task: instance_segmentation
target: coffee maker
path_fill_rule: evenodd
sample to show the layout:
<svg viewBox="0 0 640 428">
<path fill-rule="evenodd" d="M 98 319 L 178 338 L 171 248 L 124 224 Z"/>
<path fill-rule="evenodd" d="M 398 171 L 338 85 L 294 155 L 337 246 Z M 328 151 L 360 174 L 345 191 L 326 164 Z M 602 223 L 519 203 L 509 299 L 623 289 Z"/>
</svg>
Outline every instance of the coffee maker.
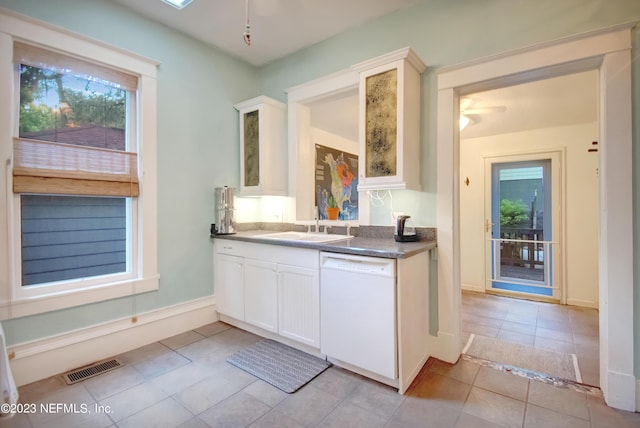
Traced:
<svg viewBox="0 0 640 428">
<path fill-rule="evenodd" d="M 225 186 L 221 187 L 215 188 L 215 224 L 212 225 L 211 230 L 211 234 L 222 235 L 236 234 L 234 199 L 235 195 L 235 188 Z"/>
</svg>

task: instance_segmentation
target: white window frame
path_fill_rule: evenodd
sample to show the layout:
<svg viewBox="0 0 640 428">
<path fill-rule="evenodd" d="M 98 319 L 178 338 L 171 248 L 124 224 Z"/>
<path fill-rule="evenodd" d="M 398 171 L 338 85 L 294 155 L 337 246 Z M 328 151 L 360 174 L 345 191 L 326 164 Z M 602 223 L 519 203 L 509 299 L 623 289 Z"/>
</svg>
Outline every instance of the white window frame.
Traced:
<svg viewBox="0 0 640 428">
<path fill-rule="evenodd" d="M 0 14 L 0 92 L 13 95 L 0 100 L 0 160 L 4 170 L 0 177 L 0 319 L 20 317 L 157 290 L 160 286 L 157 263 L 157 219 L 156 108 L 157 95 L 156 88 L 157 62 L 21 15 L 2 10 Z M 15 68 L 12 57 L 14 39 L 67 53 L 95 63 L 127 72 L 138 76 L 138 86 L 135 97 L 136 108 L 135 123 L 131 124 L 132 136 L 137 138 L 137 148 L 140 176 L 140 197 L 130 199 L 128 210 L 131 215 L 130 231 L 131 253 L 126 273 L 79 279 L 25 287 L 21 283 L 20 196 L 13 193 L 11 160 L 13 139 L 17 134 L 19 91 L 16 87 Z"/>
</svg>

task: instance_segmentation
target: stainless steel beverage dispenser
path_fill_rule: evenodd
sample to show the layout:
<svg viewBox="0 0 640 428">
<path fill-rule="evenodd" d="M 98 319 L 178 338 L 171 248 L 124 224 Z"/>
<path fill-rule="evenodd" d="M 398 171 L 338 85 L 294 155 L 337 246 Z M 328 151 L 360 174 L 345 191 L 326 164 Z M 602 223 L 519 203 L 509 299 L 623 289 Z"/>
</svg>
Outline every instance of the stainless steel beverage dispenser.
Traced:
<svg viewBox="0 0 640 428">
<path fill-rule="evenodd" d="M 215 223 L 212 232 L 219 235 L 232 234 L 236 233 L 234 200 L 235 194 L 235 188 L 225 186 L 216 188 L 215 189 Z"/>
</svg>

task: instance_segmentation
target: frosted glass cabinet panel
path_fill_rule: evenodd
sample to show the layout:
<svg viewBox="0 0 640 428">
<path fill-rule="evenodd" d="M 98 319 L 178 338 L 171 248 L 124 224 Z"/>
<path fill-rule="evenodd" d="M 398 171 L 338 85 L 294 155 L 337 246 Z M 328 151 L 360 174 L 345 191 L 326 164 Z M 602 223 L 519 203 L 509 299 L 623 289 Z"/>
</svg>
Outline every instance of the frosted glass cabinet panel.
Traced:
<svg viewBox="0 0 640 428">
<path fill-rule="evenodd" d="M 287 154 L 286 149 L 286 105 L 265 96 L 260 96 L 235 105 L 239 113 L 240 151 L 241 172 L 240 181 L 240 196 L 282 195 L 286 195 Z"/>
<path fill-rule="evenodd" d="M 359 93 L 360 105 L 360 146 L 359 169 L 360 173 L 358 190 L 397 189 L 420 189 L 420 74 L 425 70 L 425 65 L 410 48 L 405 48 L 383 56 L 358 64 L 353 67 L 360 75 Z"/>
</svg>

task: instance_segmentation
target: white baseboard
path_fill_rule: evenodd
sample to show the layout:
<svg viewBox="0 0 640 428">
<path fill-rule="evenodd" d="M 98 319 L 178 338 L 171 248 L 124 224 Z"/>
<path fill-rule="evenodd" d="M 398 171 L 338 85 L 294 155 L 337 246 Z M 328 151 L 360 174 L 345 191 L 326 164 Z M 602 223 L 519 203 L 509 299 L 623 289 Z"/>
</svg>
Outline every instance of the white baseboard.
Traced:
<svg viewBox="0 0 640 428">
<path fill-rule="evenodd" d="M 622 373 L 609 370 L 604 374 L 606 377 L 606 388 L 603 388 L 604 398 L 607 405 L 614 408 L 629 411 L 636 411 L 638 403 L 638 397 L 637 397 L 639 381 L 631 374 Z"/>
<path fill-rule="evenodd" d="M 640 379 L 636 379 L 636 406 L 635 410 L 636 412 L 640 412 Z"/>
<path fill-rule="evenodd" d="M 429 342 L 430 356 L 449 363 L 455 363 L 460 356 L 462 347 L 459 338 L 452 333 L 444 332 L 438 332 L 438 337 L 429 336 Z"/>
<path fill-rule="evenodd" d="M 467 284 L 461 284 L 461 289 L 467 291 L 471 291 L 476 292 L 483 293 L 486 291 L 485 290 L 484 286 L 479 285 Z"/>
<path fill-rule="evenodd" d="M 576 299 L 568 298 L 567 301 L 567 305 L 583 307 L 598 309 L 598 306 L 599 308 L 598 302 L 588 300 Z"/>
<path fill-rule="evenodd" d="M 218 320 L 214 296 L 210 296 L 136 315 L 137 322 L 128 317 L 46 338 L 11 346 L 7 351 L 12 357 L 10 364 L 16 384 L 20 386 L 30 383 L 125 352 L 210 323 Z"/>
</svg>

